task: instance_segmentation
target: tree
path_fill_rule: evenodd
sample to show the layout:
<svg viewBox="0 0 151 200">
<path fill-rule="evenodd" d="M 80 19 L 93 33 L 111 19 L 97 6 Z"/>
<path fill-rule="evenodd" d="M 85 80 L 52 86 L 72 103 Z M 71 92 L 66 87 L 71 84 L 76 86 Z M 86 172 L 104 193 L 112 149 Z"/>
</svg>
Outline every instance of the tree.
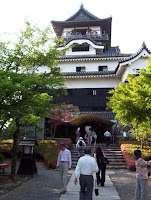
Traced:
<svg viewBox="0 0 151 200">
<path fill-rule="evenodd" d="M 140 140 L 145 141 L 146 139 L 151 137 L 151 122 L 150 124 L 151 118 L 151 56 L 148 60 L 148 62 L 147 69 L 140 69 L 139 72 L 138 76 L 134 75 L 128 75 L 128 77 L 126 83 L 120 83 L 117 87 L 116 85 L 115 89 L 110 91 L 111 97 L 109 97 L 108 108 L 111 108 L 116 115 L 115 118 L 120 121 L 123 125 L 127 125 L 132 124 L 133 128 L 132 134 L 136 136 L 136 138 Z"/>
<path fill-rule="evenodd" d="M 60 106 L 56 108 L 50 113 L 48 115 L 49 118 L 48 123 L 51 124 L 51 138 L 53 139 L 55 136 L 57 126 L 61 124 L 63 122 L 67 122 L 71 119 L 71 115 L 69 113 L 70 109 L 74 109 L 71 107 L 73 106 L 64 105 Z"/>
<path fill-rule="evenodd" d="M 17 42 L 12 44 L 11 42 L 5 43 L 1 42 L 0 45 L 0 100 L 0 128 L 1 130 L 10 124 L 14 124 L 12 133 L 14 141 L 12 152 L 13 152 L 11 174 L 13 176 L 15 175 L 16 167 L 16 160 L 18 140 L 21 125 L 37 123 L 37 119 L 46 116 L 55 105 L 51 103 L 53 99 L 53 96 L 58 89 L 64 91 L 64 80 L 60 72 L 54 69 L 57 65 L 56 59 L 59 55 L 59 52 L 57 50 L 57 46 L 52 45 L 51 32 L 50 28 L 48 28 L 41 30 L 36 26 L 29 23 L 29 21 L 25 21 L 26 27 L 24 31 L 21 31 Z M 49 69 L 50 73 L 48 74 L 39 72 L 44 65 Z"/>
</svg>

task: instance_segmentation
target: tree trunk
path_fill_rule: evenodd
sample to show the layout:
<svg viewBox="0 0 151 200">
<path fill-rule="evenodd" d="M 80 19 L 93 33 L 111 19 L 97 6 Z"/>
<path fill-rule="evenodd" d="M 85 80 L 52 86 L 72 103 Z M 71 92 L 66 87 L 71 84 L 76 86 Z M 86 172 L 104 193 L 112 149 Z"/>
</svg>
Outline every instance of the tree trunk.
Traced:
<svg viewBox="0 0 151 200">
<path fill-rule="evenodd" d="M 19 129 L 19 120 L 20 119 L 16 118 L 16 130 L 13 136 L 13 142 L 12 155 L 11 170 L 11 177 L 13 178 L 15 176 L 16 172 L 16 161 L 17 155 L 18 143 Z"/>
<path fill-rule="evenodd" d="M 144 145 L 143 141 L 141 139 L 141 149 L 143 149 L 143 145 Z"/>
<path fill-rule="evenodd" d="M 35 126 L 35 141 L 37 138 L 37 126 Z"/>
</svg>

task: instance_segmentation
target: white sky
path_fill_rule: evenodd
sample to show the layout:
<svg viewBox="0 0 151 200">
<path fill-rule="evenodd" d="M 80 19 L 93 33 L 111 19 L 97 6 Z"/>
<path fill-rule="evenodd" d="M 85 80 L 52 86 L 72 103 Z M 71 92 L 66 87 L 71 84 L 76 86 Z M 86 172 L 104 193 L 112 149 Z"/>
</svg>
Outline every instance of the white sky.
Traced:
<svg viewBox="0 0 151 200">
<path fill-rule="evenodd" d="M 96 16 L 100 18 L 106 18 L 112 16 L 112 46 L 119 46 L 122 53 L 135 53 L 141 46 L 144 40 L 150 52 L 151 50 L 151 26 L 150 22 L 151 16 L 151 0 L 145 0 L 141 1 L 139 0 L 0 0 L 0 5 L 1 9 L 0 14 L 0 33 L 11 33 L 16 32 L 23 27 L 25 17 L 27 17 L 34 23 L 35 23 L 41 27 L 46 27 L 50 25 L 50 21 L 53 20 L 63 21 L 67 19 L 78 11 L 80 6 L 83 2 L 84 8 Z"/>
</svg>

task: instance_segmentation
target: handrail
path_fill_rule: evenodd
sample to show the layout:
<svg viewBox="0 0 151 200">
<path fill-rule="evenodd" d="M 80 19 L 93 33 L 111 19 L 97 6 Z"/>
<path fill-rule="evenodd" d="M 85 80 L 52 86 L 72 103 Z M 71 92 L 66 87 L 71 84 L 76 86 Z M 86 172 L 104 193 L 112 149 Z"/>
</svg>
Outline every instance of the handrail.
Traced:
<svg viewBox="0 0 151 200">
<path fill-rule="evenodd" d="M 88 39 L 86 38 L 97 40 L 97 39 L 102 40 L 108 40 L 108 35 L 106 34 L 101 34 L 103 35 L 99 34 L 95 35 L 97 36 L 93 35 L 81 35 L 83 34 L 75 35 L 73 34 L 69 36 L 65 36 L 59 37 L 65 39 L 67 41 L 74 39 L 82 39 L 80 38 L 84 39 Z"/>
</svg>

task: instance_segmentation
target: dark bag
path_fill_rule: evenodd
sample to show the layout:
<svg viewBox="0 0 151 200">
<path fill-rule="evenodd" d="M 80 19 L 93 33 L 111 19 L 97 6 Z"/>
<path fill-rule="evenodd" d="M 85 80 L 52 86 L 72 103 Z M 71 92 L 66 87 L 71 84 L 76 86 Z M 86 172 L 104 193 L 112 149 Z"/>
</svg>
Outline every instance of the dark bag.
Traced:
<svg viewBox="0 0 151 200">
<path fill-rule="evenodd" d="M 100 165 L 105 164 L 109 164 L 109 162 L 107 158 L 102 156 L 99 158 L 99 163 Z"/>
<path fill-rule="evenodd" d="M 79 144 L 81 147 L 83 145 L 82 141 L 80 141 Z"/>
</svg>

